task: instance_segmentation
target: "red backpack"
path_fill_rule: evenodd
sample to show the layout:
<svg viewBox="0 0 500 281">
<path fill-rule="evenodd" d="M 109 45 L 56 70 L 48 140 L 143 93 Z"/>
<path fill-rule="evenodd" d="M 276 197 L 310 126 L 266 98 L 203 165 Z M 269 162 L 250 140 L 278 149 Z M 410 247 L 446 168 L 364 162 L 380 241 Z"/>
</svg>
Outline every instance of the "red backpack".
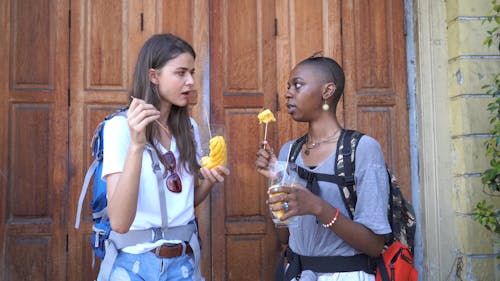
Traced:
<svg viewBox="0 0 500 281">
<path fill-rule="evenodd" d="M 377 262 L 376 281 L 408 281 L 418 281 L 418 272 L 413 265 L 413 258 L 412 254 L 407 246 L 398 241 L 394 241 L 384 252 L 382 255 L 382 260 L 379 258 L 377 258 Z"/>
</svg>

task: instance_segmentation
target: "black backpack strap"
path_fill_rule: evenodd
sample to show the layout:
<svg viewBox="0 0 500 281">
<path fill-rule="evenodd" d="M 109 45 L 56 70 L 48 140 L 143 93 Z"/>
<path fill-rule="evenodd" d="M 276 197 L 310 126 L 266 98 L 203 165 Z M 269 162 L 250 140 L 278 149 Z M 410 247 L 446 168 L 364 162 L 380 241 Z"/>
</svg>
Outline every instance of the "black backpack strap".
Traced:
<svg viewBox="0 0 500 281">
<path fill-rule="evenodd" d="M 363 271 L 370 274 L 375 274 L 376 264 L 372 258 L 364 254 L 359 254 L 351 256 L 303 256 L 293 252 L 290 247 L 287 247 L 285 255 L 289 264 L 289 266 L 285 274 L 285 280 L 291 280 L 296 277 L 304 270 L 310 270 L 316 272 L 326 273 L 359 271 Z"/>
<path fill-rule="evenodd" d="M 297 165 L 298 170 L 297 171 L 299 176 L 307 181 L 306 187 L 315 195 L 319 195 L 320 191 L 319 186 L 317 182 L 318 181 L 317 174 L 310 172 L 303 168 Z M 306 143 L 307 139 L 307 134 L 299 138 L 293 143 L 291 149 L 290 147 L 290 152 L 288 161 L 291 163 L 295 162 L 301 150 L 301 147 Z"/>
<path fill-rule="evenodd" d="M 344 203 L 349 213 L 350 218 L 353 219 L 355 207 L 357 200 L 355 185 L 354 171 L 355 167 L 355 152 L 360 139 L 363 135 L 361 132 L 352 130 L 343 130 L 339 139 L 337 149 L 337 158 L 334 169 L 336 175 L 344 178 L 344 183 L 338 185 Z"/>
<path fill-rule="evenodd" d="M 297 157 L 299 154 L 303 145 L 306 143 L 307 139 L 307 134 L 299 138 L 295 140 L 295 141 L 290 149 L 290 152 L 288 162 L 293 163 L 296 161 Z"/>
<path fill-rule="evenodd" d="M 382 279 L 382 281 L 391 281 L 390 277 L 389 279 L 389 274 L 385 265 L 382 255 L 380 255 L 376 258 L 375 258 L 377 266 L 378 272 L 379 272 Z"/>
</svg>

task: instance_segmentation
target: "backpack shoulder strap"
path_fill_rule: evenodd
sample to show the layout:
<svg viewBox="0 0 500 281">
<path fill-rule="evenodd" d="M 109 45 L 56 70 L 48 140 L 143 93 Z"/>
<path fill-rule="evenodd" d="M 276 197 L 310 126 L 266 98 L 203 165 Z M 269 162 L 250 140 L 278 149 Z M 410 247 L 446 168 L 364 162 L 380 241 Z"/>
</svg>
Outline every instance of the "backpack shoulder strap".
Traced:
<svg viewBox="0 0 500 281">
<path fill-rule="evenodd" d="M 290 146 L 292 146 L 290 149 L 290 153 L 289 157 L 288 162 L 293 163 L 294 163 L 300 152 L 302 147 L 307 140 L 307 134 L 306 134 L 301 137 L 295 140 L 295 142 Z"/>
<path fill-rule="evenodd" d="M 344 185 L 339 185 L 340 192 L 345 205 L 349 213 L 351 219 L 353 219 L 355 207 L 357 200 L 354 175 L 355 165 L 355 152 L 360 139 L 364 135 L 361 132 L 353 130 L 342 130 L 341 135 L 338 142 L 336 154 L 337 158 L 334 169 L 336 175 L 344 178 Z"/>
<path fill-rule="evenodd" d="M 160 160 L 155 150 L 151 144 L 146 144 L 146 149 L 150 155 L 152 162 L 152 168 L 156 176 L 159 195 L 160 204 L 160 208 L 162 221 L 162 230 L 165 231 L 168 229 L 168 219 L 166 203 L 165 195 L 165 191 L 162 183 L 163 177 L 161 173 L 160 164 Z M 155 239 L 156 242 L 156 236 Z"/>
<path fill-rule="evenodd" d="M 79 228 L 80 224 L 82 208 L 83 208 L 83 203 L 87 193 L 90 181 L 96 170 L 99 165 L 101 164 L 103 155 L 103 133 L 105 122 L 118 115 L 125 116 L 128 109 L 128 107 L 124 107 L 119 109 L 115 112 L 106 116 L 103 121 L 98 124 L 94 132 L 90 145 L 93 149 L 93 155 L 94 159 L 92 163 L 87 170 L 82 186 L 81 191 L 78 202 L 77 209 L 77 213 L 76 217 L 75 228 Z"/>
</svg>

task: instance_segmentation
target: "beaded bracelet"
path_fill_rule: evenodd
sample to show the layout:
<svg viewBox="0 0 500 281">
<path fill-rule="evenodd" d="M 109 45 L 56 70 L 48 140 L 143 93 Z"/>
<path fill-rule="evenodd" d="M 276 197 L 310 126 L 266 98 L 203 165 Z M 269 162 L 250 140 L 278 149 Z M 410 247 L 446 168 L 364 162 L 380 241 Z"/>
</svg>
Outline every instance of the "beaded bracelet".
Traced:
<svg viewBox="0 0 500 281">
<path fill-rule="evenodd" d="M 326 224 L 322 224 L 322 226 L 326 228 L 330 228 L 335 223 L 338 218 L 339 214 L 339 210 L 340 209 L 336 208 L 336 212 L 334 217 L 333 218 L 330 222 Z"/>
</svg>

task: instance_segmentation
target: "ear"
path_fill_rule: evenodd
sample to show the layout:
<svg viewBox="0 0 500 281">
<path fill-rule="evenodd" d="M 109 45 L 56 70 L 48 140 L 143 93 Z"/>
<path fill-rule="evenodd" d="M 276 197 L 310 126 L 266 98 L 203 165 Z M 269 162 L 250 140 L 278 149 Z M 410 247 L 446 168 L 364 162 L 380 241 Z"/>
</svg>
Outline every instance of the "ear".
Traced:
<svg viewBox="0 0 500 281">
<path fill-rule="evenodd" d="M 336 85 L 332 82 L 331 82 L 324 85 L 324 90 L 322 94 L 323 99 L 325 100 L 331 97 L 332 97 L 336 90 Z"/>
<path fill-rule="evenodd" d="M 154 69 L 150 68 L 152 69 L 149 69 L 149 78 L 150 82 L 157 85 L 159 83 L 158 80 L 158 72 Z"/>
</svg>

